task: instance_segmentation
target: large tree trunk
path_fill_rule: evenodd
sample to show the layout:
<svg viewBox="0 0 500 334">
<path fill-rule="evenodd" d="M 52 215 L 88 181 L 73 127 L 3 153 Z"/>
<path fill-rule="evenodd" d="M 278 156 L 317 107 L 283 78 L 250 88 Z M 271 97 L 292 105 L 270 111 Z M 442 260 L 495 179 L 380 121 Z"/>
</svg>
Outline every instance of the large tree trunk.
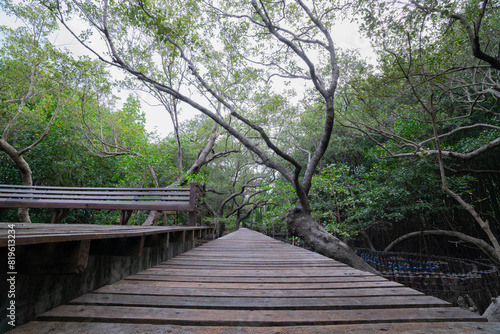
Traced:
<svg viewBox="0 0 500 334">
<path fill-rule="evenodd" d="M 22 184 L 26 186 L 33 186 L 32 177 L 32 173 L 28 163 L 25 160 L 21 154 L 4 139 L 0 139 L 0 149 L 7 153 L 11 159 L 15 164 L 17 169 L 20 171 L 22 179 Z M 29 208 L 20 208 L 18 211 L 18 218 L 20 222 L 24 222 L 31 223 L 29 215 Z"/>
<path fill-rule="evenodd" d="M 300 238 L 317 252 L 325 256 L 329 257 L 346 264 L 352 267 L 360 270 L 378 274 L 378 272 L 354 253 L 350 247 L 340 240 L 329 233 L 316 222 L 311 215 L 298 208 L 289 210 L 286 218 L 288 228 L 291 234 Z"/>
</svg>

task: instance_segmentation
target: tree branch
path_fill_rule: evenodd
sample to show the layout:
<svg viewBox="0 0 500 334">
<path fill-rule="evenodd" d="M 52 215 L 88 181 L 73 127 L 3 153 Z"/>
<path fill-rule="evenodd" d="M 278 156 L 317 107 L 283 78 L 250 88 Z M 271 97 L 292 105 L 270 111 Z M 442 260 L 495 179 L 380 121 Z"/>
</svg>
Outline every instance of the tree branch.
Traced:
<svg viewBox="0 0 500 334">
<path fill-rule="evenodd" d="M 468 243 L 471 243 L 477 246 L 482 251 L 492 259 L 499 263 L 500 263 L 500 258 L 495 251 L 495 249 L 485 241 L 481 239 L 473 237 L 460 232 L 455 231 L 437 230 L 425 230 L 423 231 L 418 231 L 409 233 L 402 236 L 390 243 L 384 250 L 384 252 L 388 252 L 392 250 L 397 244 L 401 242 L 409 239 L 415 237 L 427 235 L 432 236 L 438 236 L 453 237 Z"/>
</svg>

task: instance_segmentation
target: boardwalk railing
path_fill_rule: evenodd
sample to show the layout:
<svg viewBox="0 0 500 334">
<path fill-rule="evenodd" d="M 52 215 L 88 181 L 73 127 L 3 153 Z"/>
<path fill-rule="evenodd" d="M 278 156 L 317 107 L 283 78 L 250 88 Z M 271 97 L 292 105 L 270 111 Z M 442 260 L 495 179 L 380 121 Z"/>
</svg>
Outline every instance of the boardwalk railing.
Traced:
<svg viewBox="0 0 500 334">
<path fill-rule="evenodd" d="M 120 221 L 121 226 L 127 224 L 133 210 L 180 211 L 189 212 L 188 225 L 195 226 L 203 193 L 201 186 L 196 183 L 191 183 L 189 188 L 85 188 L 38 186 L 4 185 L 0 185 L 0 208 L 47 208 L 56 209 L 52 219 L 52 223 L 60 223 L 69 209 L 100 209 L 121 210 Z"/>
</svg>

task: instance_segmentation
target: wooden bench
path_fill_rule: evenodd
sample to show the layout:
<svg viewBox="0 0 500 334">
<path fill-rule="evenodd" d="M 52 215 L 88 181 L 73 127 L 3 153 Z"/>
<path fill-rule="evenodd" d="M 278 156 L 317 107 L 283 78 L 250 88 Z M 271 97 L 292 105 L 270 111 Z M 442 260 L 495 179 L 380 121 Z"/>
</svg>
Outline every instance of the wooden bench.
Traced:
<svg viewBox="0 0 500 334">
<path fill-rule="evenodd" d="M 52 223 L 59 223 L 66 214 L 69 209 L 98 209 L 121 210 L 120 219 L 120 225 L 126 225 L 134 210 L 179 211 L 184 211 L 189 213 L 188 225 L 195 226 L 203 192 L 201 186 L 196 183 L 191 183 L 189 188 L 84 188 L 37 186 L 5 185 L 0 185 L 0 208 L 45 208 L 56 209 L 53 215 Z"/>
</svg>

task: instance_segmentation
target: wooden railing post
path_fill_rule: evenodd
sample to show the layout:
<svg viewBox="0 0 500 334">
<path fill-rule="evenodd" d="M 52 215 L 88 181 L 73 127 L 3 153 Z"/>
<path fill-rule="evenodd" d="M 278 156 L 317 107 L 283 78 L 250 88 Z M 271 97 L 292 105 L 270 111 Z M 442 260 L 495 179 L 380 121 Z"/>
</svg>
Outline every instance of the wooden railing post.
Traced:
<svg viewBox="0 0 500 334">
<path fill-rule="evenodd" d="M 196 226 L 197 222 L 197 213 L 194 211 L 190 211 L 188 215 L 189 215 L 188 220 L 188 226 Z"/>
<path fill-rule="evenodd" d="M 197 214 L 199 210 L 201 197 L 200 188 L 198 184 L 199 183 L 190 183 L 190 196 L 189 200 L 190 206 L 193 210 L 189 212 L 188 217 L 188 225 L 191 226 L 196 226 L 197 224 Z"/>
<path fill-rule="evenodd" d="M 191 226 L 196 226 L 197 214 L 196 216 L 197 211 L 198 197 L 198 183 L 190 183 L 189 186 L 189 206 L 191 207 L 191 211 L 189 211 L 188 225 Z"/>
</svg>

